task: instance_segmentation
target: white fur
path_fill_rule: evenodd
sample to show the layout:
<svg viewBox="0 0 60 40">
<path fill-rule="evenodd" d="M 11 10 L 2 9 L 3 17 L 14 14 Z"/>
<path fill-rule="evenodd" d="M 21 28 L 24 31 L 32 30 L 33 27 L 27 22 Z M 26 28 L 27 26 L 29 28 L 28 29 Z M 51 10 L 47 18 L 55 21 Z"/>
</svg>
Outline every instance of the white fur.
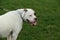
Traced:
<svg viewBox="0 0 60 40">
<path fill-rule="evenodd" d="M 4 14 L 5 14 L 0 16 L 0 37 L 7 37 L 7 40 L 16 40 L 17 39 L 17 37 L 22 28 L 22 25 L 23 25 L 23 19 L 26 21 L 26 19 L 29 19 L 30 21 L 33 21 L 33 18 L 35 18 L 35 16 L 33 14 L 35 12 L 32 9 L 26 9 L 28 10 L 26 14 L 25 11 L 23 11 L 24 9 L 18 9 L 18 10 L 10 11 Z M 33 15 L 33 17 L 29 19 L 28 14 L 30 15 L 31 14 Z M 10 34 L 12 32 L 14 33 L 12 35 Z M 24 16 L 24 15 L 26 15 Z M 22 18 L 24 18 L 22 19 Z M 31 19 L 31 20 L 30 19 Z"/>
</svg>

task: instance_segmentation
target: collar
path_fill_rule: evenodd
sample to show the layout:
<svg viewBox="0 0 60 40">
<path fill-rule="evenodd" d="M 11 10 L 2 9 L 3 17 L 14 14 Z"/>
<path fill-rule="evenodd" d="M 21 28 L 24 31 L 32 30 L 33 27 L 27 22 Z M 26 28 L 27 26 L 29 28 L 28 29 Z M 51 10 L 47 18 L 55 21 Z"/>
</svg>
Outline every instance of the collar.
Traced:
<svg viewBox="0 0 60 40">
<path fill-rule="evenodd" d="M 18 13 L 23 20 L 24 20 L 25 15 L 24 11 L 23 13 L 18 10 L 17 11 Z"/>
</svg>

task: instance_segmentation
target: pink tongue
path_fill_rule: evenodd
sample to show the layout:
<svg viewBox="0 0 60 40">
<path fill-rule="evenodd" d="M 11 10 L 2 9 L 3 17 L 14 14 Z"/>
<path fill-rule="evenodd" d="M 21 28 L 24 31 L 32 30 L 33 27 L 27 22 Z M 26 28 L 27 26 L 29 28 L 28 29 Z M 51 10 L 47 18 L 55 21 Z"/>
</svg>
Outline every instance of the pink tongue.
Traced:
<svg viewBox="0 0 60 40">
<path fill-rule="evenodd" d="M 33 22 L 33 23 L 30 24 L 34 26 L 37 25 L 37 22 Z"/>
</svg>

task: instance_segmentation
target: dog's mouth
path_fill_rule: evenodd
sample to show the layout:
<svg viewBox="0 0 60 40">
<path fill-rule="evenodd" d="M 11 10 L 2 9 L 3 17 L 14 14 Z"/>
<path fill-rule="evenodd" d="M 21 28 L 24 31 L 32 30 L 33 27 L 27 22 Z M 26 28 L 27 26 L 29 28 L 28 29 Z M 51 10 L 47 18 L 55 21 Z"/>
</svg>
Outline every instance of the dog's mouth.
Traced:
<svg viewBox="0 0 60 40">
<path fill-rule="evenodd" d="M 37 21 L 29 21 L 27 18 L 27 22 L 28 22 L 33 26 L 37 25 Z"/>
<path fill-rule="evenodd" d="M 33 26 L 37 25 L 37 23 L 35 20 L 34 22 L 30 22 L 32 26 L 33 24 Z"/>
</svg>

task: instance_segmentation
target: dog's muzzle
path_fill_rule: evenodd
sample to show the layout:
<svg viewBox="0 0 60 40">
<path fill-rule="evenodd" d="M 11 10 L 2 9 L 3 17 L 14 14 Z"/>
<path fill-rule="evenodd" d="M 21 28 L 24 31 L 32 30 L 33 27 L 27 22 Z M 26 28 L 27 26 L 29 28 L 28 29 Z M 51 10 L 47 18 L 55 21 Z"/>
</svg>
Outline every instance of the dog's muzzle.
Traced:
<svg viewBox="0 0 60 40">
<path fill-rule="evenodd" d="M 32 25 L 34 26 L 37 25 L 37 18 L 33 19 L 36 21 L 29 21 L 27 18 L 27 22 L 28 22 Z"/>
</svg>

